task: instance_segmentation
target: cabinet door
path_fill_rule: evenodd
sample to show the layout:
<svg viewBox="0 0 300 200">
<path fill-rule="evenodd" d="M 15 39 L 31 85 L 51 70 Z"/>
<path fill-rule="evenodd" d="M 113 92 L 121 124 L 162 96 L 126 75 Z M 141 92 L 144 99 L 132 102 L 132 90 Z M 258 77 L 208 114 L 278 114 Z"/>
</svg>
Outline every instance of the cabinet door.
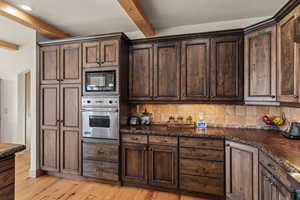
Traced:
<svg viewBox="0 0 300 200">
<path fill-rule="evenodd" d="M 244 75 L 245 81 L 245 101 L 276 101 L 276 26 L 273 26 L 260 31 L 255 32 L 245 36 L 245 71 Z"/>
<path fill-rule="evenodd" d="M 211 63 L 211 100 L 228 101 L 243 101 L 243 61 L 242 38 L 239 36 L 228 36 L 226 37 L 221 37 L 212 39 L 212 56 Z"/>
<path fill-rule="evenodd" d="M 144 44 L 140 45 L 135 45 L 131 47 L 130 48 L 130 57 L 129 82 L 129 96 L 130 100 L 152 100 L 153 92 L 153 45 L 151 44 Z"/>
<path fill-rule="evenodd" d="M 60 77 L 59 72 L 60 65 L 59 60 L 59 46 L 51 46 L 47 47 L 41 47 L 40 50 L 40 78 L 41 84 L 58 84 L 59 82 Z"/>
<path fill-rule="evenodd" d="M 245 145 L 233 142 L 226 141 L 226 196 L 230 199 L 258 200 L 259 193 L 258 188 L 258 149 Z"/>
<path fill-rule="evenodd" d="M 161 42 L 154 45 L 154 100 L 179 100 L 180 96 L 180 53 L 179 42 Z"/>
<path fill-rule="evenodd" d="M 106 41 L 101 41 L 100 46 L 100 50 L 101 50 L 100 54 L 101 60 L 101 66 L 114 66 L 119 65 L 119 40 L 104 40 Z"/>
<path fill-rule="evenodd" d="M 297 8 L 280 21 L 277 25 L 278 37 L 278 70 L 278 97 L 279 101 L 284 102 L 299 102 L 299 71 L 298 67 L 300 63 L 299 60 L 300 48 L 299 50 L 300 44 L 294 42 L 294 33 L 295 29 L 294 24 L 297 17 L 300 13 L 298 6 Z"/>
<path fill-rule="evenodd" d="M 182 57 L 181 62 L 181 95 L 181 100 L 209 100 L 209 77 L 210 55 L 210 48 L 209 39 L 196 39 L 194 40 L 188 40 L 182 42 L 181 53 Z"/>
<path fill-rule="evenodd" d="M 40 162 L 42 170 L 58 172 L 59 170 L 59 111 L 59 85 L 41 85 L 40 101 L 40 105 L 41 113 L 40 119 L 41 121 L 40 126 L 41 131 L 40 138 Z"/>
<path fill-rule="evenodd" d="M 292 194 L 287 191 L 284 187 L 283 185 L 276 181 L 274 177 L 262 166 L 260 164 L 259 169 L 259 190 L 260 194 L 259 196 L 259 200 L 290 200 L 292 196 Z"/>
<path fill-rule="evenodd" d="M 82 67 L 81 44 L 79 43 L 77 44 L 70 44 L 62 45 L 61 48 L 61 54 L 60 58 L 61 62 L 60 78 L 63 83 L 81 83 L 81 71 Z"/>
<path fill-rule="evenodd" d="M 98 67 L 100 64 L 100 42 L 98 41 L 94 42 L 85 42 L 82 44 L 83 52 L 83 67 L 85 68 L 94 67 Z"/>
<path fill-rule="evenodd" d="M 177 188 L 178 182 L 177 184 L 178 171 L 177 148 L 175 147 L 152 146 L 151 147 L 150 145 L 149 152 L 149 184 L 151 185 L 168 188 Z"/>
<path fill-rule="evenodd" d="M 138 184 L 147 184 L 148 182 L 148 158 L 147 147 L 146 145 L 128 144 L 123 144 L 122 147 L 122 178 L 124 182 L 128 182 Z"/>
<path fill-rule="evenodd" d="M 80 163 L 81 158 L 80 154 L 80 139 L 81 133 L 80 135 L 81 125 L 80 109 L 81 95 L 81 88 L 79 84 L 62 84 L 60 87 L 60 128 L 61 132 L 60 139 L 61 171 L 64 173 L 79 175 L 81 167 L 80 168 Z"/>
</svg>

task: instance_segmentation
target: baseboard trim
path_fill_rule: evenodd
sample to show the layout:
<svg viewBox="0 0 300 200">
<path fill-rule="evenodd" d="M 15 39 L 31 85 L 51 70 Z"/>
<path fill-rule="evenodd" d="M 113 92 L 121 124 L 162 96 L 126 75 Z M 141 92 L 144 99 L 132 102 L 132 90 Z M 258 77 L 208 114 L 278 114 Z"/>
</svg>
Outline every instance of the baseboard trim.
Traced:
<svg viewBox="0 0 300 200">
<path fill-rule="evenodd" d="M 43 170 L 39 169 L 35 170 L 29 170 L 29 177 L 32 178 L 36 178 L 45 174 L 45 172 Z"/>
</svg>

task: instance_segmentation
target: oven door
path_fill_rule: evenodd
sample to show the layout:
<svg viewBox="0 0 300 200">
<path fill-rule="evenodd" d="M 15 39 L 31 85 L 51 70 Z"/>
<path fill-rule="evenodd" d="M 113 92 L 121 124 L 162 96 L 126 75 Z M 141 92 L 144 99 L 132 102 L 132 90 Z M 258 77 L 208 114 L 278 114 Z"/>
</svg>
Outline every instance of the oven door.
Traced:
<svg viewBox="0 0 300 200">
<path fill-rule="evenodd" d="M 89 110 L 85 109 L 87 110 L 82 110 L 82 137 L 95 138 L 115 139 L 119 139 L 119 118 L 117 109 L 103 110 Z"/>
</svg>

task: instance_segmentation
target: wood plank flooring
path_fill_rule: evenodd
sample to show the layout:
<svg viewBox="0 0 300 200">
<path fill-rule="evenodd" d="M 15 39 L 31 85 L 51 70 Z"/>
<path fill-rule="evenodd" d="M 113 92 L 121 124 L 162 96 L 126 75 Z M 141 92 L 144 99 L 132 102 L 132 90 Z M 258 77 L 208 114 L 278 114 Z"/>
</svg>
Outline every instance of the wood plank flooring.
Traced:
<svg viewBox="0 0 300 200">
<path fill-rule="evenodd" d="M 198 198 L 168 193 L 154 191 L 130 187 L 120 187 L 88 182 L 70 180 L 47 176 L 43 176 L 36 179 L 28 178 L 29 162 L 29 157 L 25 154 L 19 154 L 16 158 L 16 200 L 207 200 L 209 199 Z"/>
</svg>

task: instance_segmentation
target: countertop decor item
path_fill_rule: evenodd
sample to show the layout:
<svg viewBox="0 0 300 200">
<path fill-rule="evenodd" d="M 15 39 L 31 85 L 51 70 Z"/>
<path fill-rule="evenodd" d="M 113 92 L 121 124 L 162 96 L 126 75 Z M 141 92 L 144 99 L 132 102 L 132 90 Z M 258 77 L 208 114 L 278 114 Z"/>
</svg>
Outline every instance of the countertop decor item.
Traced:
<svg viewBox="0 0 300 200">
<path fill-rule="evenodd" d="M 266 115 L 262 117 L 262 121 L 267 125 L 268 129 L 279 129 L 279 127 L 285 124 L 286 120 L 284 113 L 280 116 L 268 116 Z"/>
<path fill-rule="evenodd" d="M 151 120 L 152 114 L 147 111 L 147 109 L 145 109 L 144 113 L 143 111 L 141 118 L 140 116 L 141 121 L 141 125 L 150 125 L 151 124 Z"/>
<path fill-rule="evenodd" d="M 167 121 L 167 126 L 170 128 L 193 128 L 195 127 L 195 123 L 192 121 L 192 117 L 190 116 L 187 117 L 185 121 L 183 116 L 178 116 L 176 120 L 174 120 L 174 117 L 170 116 L 169 119 L 168 123 Z"/>
</svg>

